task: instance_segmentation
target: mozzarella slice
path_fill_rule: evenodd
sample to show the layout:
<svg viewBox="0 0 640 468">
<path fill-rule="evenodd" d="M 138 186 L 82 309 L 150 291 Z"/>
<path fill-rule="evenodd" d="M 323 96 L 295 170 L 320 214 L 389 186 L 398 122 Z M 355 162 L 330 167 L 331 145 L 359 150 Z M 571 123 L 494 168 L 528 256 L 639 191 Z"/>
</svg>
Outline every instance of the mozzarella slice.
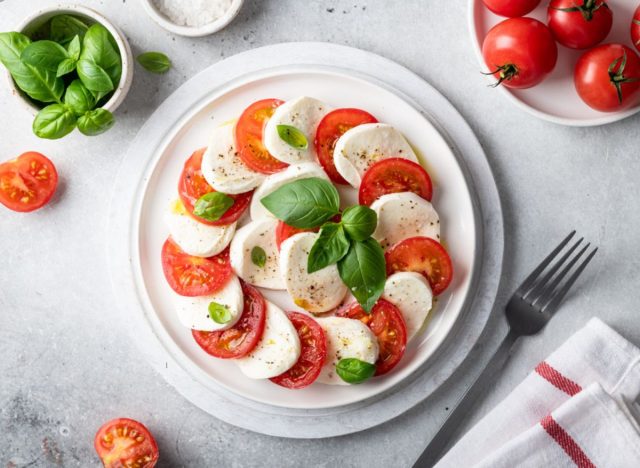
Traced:
<svg viewBox="0 0 640 468">
<path fill-rule="evenodd" d="M 410 340 L 422 327 L 432 307 L 432 301 L 433 297 L 431 288 L 424 276 L 418 273 L 412 272 L 398 272 L 387 278 L 384 290 L 382 297 L 397 307 L 402 314 L 405 321 L 407 333 L 407 340 Z"/>
<path fill-rule="evenodd" d="M 213 226 L 202 223 L 192 218 L 187 212 L 184 206 L 180 200 L 176 200 L 171 205 L 165 216 L 165 221 L 169 229 L 170 234 L 173 239 L 183 251 L 190 255 L 201 257 L 208 257 L 216 255 L 224 250 L 230 242 L 236 230 L 236 223 L 222 226 Z"/>
<path fill-rule="evenodd" d="M 234 272 L 245 281 L 253 285 L 270 289 L 286 289 L 280 273 L 279 264 L 279 255 L 276 244 L 275 231 L 277 220 L 269 218 L 251 222 L 236 231 L 235 236 L 231 242 L 230 253 L 230 260 Z M 252 251 L 256 246 L 264 250 L 267 259 L 264 266 L 255 265 L 252 260 Z"/>
<path fill-rule="evenodd" d="M 284 185 L 291 182 L 302 179 L 316 177 L 330 180 L 324 171 L 321 166 L 316 163 L 308 162 L 294 165 L 291 165 L 284 170 L 266 177 L 264 181 L 255 191 L 250 206 L 250 215 L 253 221 L 267 217 L 273 218 L 273 216 L 262 204 L 260 200 L 275 191 Z"/>
<path fill-rule="evenodd" d="M 337 170 L 347 182 L 355 188 L 359 187 L 364 174 L 372 164 L 383 159 L 393 157 L 400 157 L 419 162 L 412 148 L 402 134 L 390 125 L 379 123 L 358 125 L 344 133 L 336 143 L 334 151 L 334 163 Z"/>
<path fill-rule="evenodd" d="M 379 352 L 377 338 L 365 324 L 358 320 L 339 317 L 316 318 L 324 331 L 327 343 L 327 358 L 317 381 L 322 383 L 336 385 L 350 385 L 339 377 L 335 370 L 337 363 L 344 358 L 356 358 L 374 365 L 377 360 Z"/>
<path fill-rule="evenodd" d="M 287 290 L 295 304 L 308 311 L 315 313 L 326 312 L 338 306 L 341 302 L 348 290 L 339 276 L 337 265 L 331 265 L 313 273 L 308 273 L 307 268 L 309 253 L 319 234 L 313 233 L 299 233 L 287 239 L 281 244 L 280 257 L 280 270 Z"/>
<path fill-rule="evenodd" d="M 401 192 L 384 195 L 371 204 L 371 208 L 377 213 L 378 223 L 373 235 L 385 249 L 390 246 L 409 237 L 422 236 L 431 238 L 440 241 L 440 223 L 438 214 L 430 202 L 412 192 Z"/>
<path fill-rule="evenodd" d="M 240 158 L 235 146 L 233 124 L 227 124 L 215 129 L 212 134 L 206 151 L 203 156 L 201 168 L 204 177 L 209 184 L 217 191 L 228 194 L 237 194 L 247 192 L 258 186 L 265 179 L 263 175 L 248 168 Z"/>
<path fill-rule="evenodd" d="M 313 161 L 316 155 L 314 141 L 317 127 L 322 118 L 331 110 L 328 106 L 320 101 L 309 97 L 302 97 L 290 100 L 278 107 L 266 124 L 263 135 L 263 141 L 269 153 L 279 160 L 289 164 L 294 164 L 306 161 Z M 279 137 L 277 128 L 280 124 L 294 127 L 305 135 L 308 144 L 306 149 L 298 149 L 291 146 Z"/>
<path fill-rule="evenodd" d="M 251 353 L 244 357 L 236 360 L 241 371 L 248 377 L 255 379 L 265 379 L 277 376 L 287 371 L 298 361 L 301 351 L 301 346 L 298 334 L 295 328 L 284 312 L 271 302 L 266 301 L 266 310 L 265 327 L 262 338 Z"/>
<path fill-rule="evenodd" d="M 190 297 L 175 295 L 174 303 L 179 320 L 185 327 L 202 331 L 209 331 L 224 330 L 230 328 L 237 323 L 241 316 L 243 311 L 244 301 L 243 293 L 239 279 L 234 275 L 226 285 L 220 290 L 212 294 L 204 296 Z M 216 323 L 209 315 L 209 305 L 213 302 L 225 306 L 228 310 L 231 316 L 231 320 L 223 324 Z"/>
</svg>

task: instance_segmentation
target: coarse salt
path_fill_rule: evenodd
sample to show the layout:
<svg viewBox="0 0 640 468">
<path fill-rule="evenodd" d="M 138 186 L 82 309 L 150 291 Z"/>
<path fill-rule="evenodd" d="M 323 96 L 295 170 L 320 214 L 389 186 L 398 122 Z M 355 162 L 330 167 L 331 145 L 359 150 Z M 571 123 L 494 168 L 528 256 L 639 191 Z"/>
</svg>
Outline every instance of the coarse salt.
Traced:
<svg viewBox="0 0 640 468">
<path fill-rule="evenodd" d="M 213 22 L 225 15 L 231 6 L 233 0 L 153 0 L 154 4 L 160 12 L 176 25 L 194 27 L 199 27 Z"/>
</svg>

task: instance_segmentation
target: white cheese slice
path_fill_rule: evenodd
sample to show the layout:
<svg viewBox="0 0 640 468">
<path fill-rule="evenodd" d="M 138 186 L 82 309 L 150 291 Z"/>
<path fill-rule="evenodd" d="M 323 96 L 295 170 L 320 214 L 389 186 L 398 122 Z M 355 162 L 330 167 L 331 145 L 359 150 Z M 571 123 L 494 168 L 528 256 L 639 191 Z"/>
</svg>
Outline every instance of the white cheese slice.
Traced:
<svg viewBox="0 0 640 468">
<path fill-rule="evenodd" d="M 382 297 L 397 307 L 402 314 L 405 322 L 407 333 L 407 341 L 414 337 L 423 325 L 432 308 L 433 294 L 430 286 L 424 276 L 415 272 L 398 272 L 387 278 Z"/>
</svg>

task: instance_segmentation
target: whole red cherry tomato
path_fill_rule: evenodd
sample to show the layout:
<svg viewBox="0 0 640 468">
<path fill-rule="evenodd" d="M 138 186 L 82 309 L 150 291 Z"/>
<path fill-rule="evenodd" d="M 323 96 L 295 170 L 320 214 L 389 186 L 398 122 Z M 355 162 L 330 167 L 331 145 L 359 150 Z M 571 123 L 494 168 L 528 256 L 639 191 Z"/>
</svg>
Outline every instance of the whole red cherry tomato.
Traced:
<svg viewBox="0 0 640 468">
<path fill-rule="evenodd" d="M 551 0 L 548 9 L 548 25 L 557 41 L 564 46 L 575 49 L 584 49 L 592 47 L 604 40 L 611 30 L 614 15 L 605 0 Z"/>
<path fill-rule="evenodd" d="M 519 17 L 527 14 L 536 8 L 540 2 L 540 0 L 483 0 L 483 2 L 487 8 L 497 15 L 508 17 Z"/>
<path fill-rule="evenodd" d="M 639 5 L 634 14 L 631 25 L 631 37 L 634 45 L 636 49 L 640 50 L 640 7 Z"/>
<path fill-rule="evenodd" d="M 486 64 L 498 81 L 496 85 L 503 84 L 508 87 L 515 88 L 528 88 L 538 84 L 554 69 L 557 59 L 557 46 L 549 29 L 541 22 L 531 18 L 510 18 L 494 26 L 488 33 L 483 43 L 482 52 Z"/>
</svg>

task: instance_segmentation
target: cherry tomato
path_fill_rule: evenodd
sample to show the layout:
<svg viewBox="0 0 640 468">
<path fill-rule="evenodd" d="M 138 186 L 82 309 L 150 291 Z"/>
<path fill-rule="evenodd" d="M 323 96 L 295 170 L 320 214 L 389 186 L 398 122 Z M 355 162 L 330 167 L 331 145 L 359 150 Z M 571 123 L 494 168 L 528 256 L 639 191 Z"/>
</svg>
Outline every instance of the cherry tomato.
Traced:
<svg viewBox="0 0 640 468">
<path fill-rule="evenodd" d="M 258 343 L 262 336 L 265 327 L 266 305 L 264 298 L 259 291 L 247 283 L 241 282 L 244 295 L 244 303 L 243 312 L 238 322 L 231 329 L 211 332 L 192 330 L 192 335 L 199 346 L 206 352 L 212 356 L 225 359 L 240 358 L 250 353 Z"/>
<path fill-rule="evenodd" d="M 388 276 L 398 271 L 411 271 L 420 273 L 428 280 L 434 295 L 439 295 L 448 287 L 452 280 L 453 274 L 453 268 L 451 260 L 447 252 L 439 242 L 426 237 L 412 237 L 397 243 L 388 250 L 385 255 Z"/>
<path fill-rule="evenodd" d="M 492 28 L 488 33 L 483 43 L 482 52 L 486 65 L 497 80 L 496 86 L 500 84 L 512 88 L 528 88 L 539 84 L 554 69 L 557 59 L 557 47 L 553 36 L 547 27 L 541 22 L 531 18 L 512 18 L 503 21 Z"/>
<path fill-rule="evenodd" d="M 300 389 L 308 386 L 314 382 L 318 377 L 324 364 L 327 355 L 326 340 L 323 329 L 313 318 L 305 314 L 294 312 L 288 312 L 287 315 L 294 326 L 299 336 L 301 345 L 301 353 L 299 358 L 295 365 L 285 373 L 270 379 L 273 382 L 281 386 L 292 389 Z"/>
<path fill-rule="evenodd" d="M 169 237 L 164 243 L 161 256 L 164 275 L 171 288 L 179 295 L 192 297 L 211 294 L 219 290 L 226 285 L 232 275 L 228 249 L 213 257 L 203 258 L 189 255 L 182 251 Z"/>
<path fill-rule="evenodd" d="M 535 9 L 541 1 L 539 0 L 483 0 L 483 2 L 487 8 L 497 15 L 508 17 L 517 17 L 526 15 Z"/>
<path fill-rule="evenodd" d="M 398 308 L 383 298 L 377 301 L 370 314 L 367 314 L 357 302 L 351 303 L 336 313 L 337 316 L 359 320 L 366 324 L 377 337 L 379 348 L 379 356 L 376 362 L 376 375 L 381 375 L 385 374 L 394 368 L 402 358 L 406 347 L 407 339 L 406 326 L 402 315 Z"/>
<path fill-rule="evenodd" d="M 352 108 L 335 109 L 325 116 L 319 124 L 316 132 L 315 145 L 319 161 L 327 174 L 333 182 L 340 184 L 347 184 L 344 178 L 340 175 L 335 166 L 333 156 L 335 145 L 337 141 L 345 132 L 354 127 L 362 124 L 378 122 L 376 118 L 363 110 Z"/>
<path fill-rule="evenodd" d="M 45 156 L 37 152 L 27 152 L 14 159 L 0 164 L 0 202 L 11 210 L 19 212 L 30 212 L 42 207 L 50 201 L 57 187 L 58 177 L 54 164 Z"/>
<path fill-rule="evenodd" d="M 287 167 L 287 164 L 278 160 L 271 155 L 263 144 L 263 132 L 265 124 L 273 114 L 276 108 L 285 102 L 277 99 L 265 99 L 256 102 L 249 106 L 241 115 L 235 127 L 235 140 L 239 155 L 243 162 L 251 169 L 258 172 L 268 174 L 278 172 Z"/>
<path fill-rule="evenodd" d="M 383 195 L 391 193 L 404 192 L 413 192 L 425 199 L 430 201 L 432 197 L 432 183 L 430 177 L 424 168 L 415 162 L 402 158 L 388 158 L 377 162 L 370 167 L 363 177 L 359 192 L 359 204 L 369 206 L 377 199 Z"/>
<path fill-rule="evenodd" d="M 634 45 L 636 49 L 640 50 L 640 7 L 639 5 L 635 12 L 631 24 L 631 38 Z"/>
<path fill-rule="evenodd" d="M 634 105 L 638 102 L 640 85 L 640 57 L 630 48 L 620 44 L 605 44 L 592 49 L 584 53 L 577 62 L 574 75 L 574 82 L 577 92 L 585 103 L 594 109 L 605 112 L 617 111 Z"/>
<path fill-rule="evenodd" d="M 282 242 L 296 234 L 304 232 L 318 232 L 320 228 L 319 227 L 315 228 L 306 229 L 293 227 L 287 224 L 282 221 L 278 221 L 275 234 L 276 238 L 276 243 L 278 250 L 280 250 Z"/>
<path fill-rule="evenodd" d="M 575 49 L 584 49 L 592 47 L 604 40 L 611 30 L 613 19 L 612 11 L 604 0 L 552 0 L 548 7 L 548 25 L 557 41 L 564 46 Z"/>
<path fill-rule="evenodd" d="M 100 427 L 94 438 L 94 447 L 105 468 L 121 468 L 126 467 L 153 468 L 157 463 L 159 456 L 157 444 L 149 430 L 142 423 L 126 418 L 117 418 L 106 423 Z"/>
<path fill-rule="evenodd" d="M 205 224 L 216 226 L 228 225 L 238 220 L 246 210 L 250 203 L 253 191 L 229 196 L 234 199 L 234 204 L 225 212 L 221 218 L 215 221 L 209 221 L 193 214 L 195 204 L 200 197 L 208 193 L 215 191 L 206 181 L 201 171 L 202 157 L 207 148 L 201 148 L 193 153 L 185 163 L 178 185 L 178 191 L 180 198 L 189 214 L 195 219 Z"/>
</svg>

